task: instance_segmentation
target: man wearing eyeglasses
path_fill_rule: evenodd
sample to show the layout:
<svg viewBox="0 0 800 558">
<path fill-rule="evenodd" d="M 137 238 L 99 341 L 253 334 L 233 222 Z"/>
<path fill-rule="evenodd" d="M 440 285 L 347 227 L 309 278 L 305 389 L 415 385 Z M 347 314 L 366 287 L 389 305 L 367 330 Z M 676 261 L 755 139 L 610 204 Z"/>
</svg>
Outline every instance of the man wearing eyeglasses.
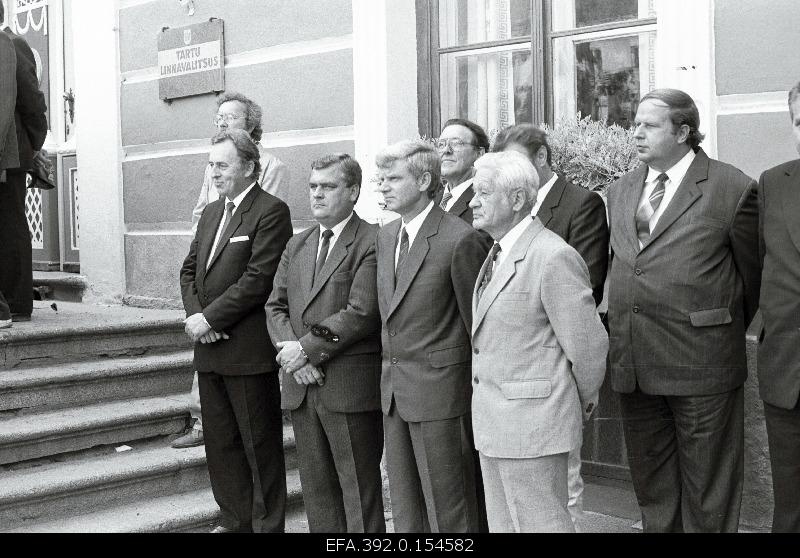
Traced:
<svg viewBox="0 0 800 558">
<path fill-rule="evenodd" d="M 259 142 L 262 135 L 261 121 L 262 117 L 262 109 L 258 104 L 240 93 L 231 92 L 221 95 L 217 100 L 218 110 L 212 121 L 219 133 L 232 129 L 246 130 L 259 148 L 261 171 L 258 182 L 263 190 L 285 201 L 289 182 L 288 168 L 276 157 L 263 149 Z M 189 400 L 189 407 L 194 423 L 190 431 L 172 442 L 173 448 L 184 448 L 202 445 L 204 441 L 200 400 L 197 374 L 195 374 Z M 207 165 L 199 197 L 192 215 L 192 232 L 196 233 L 199 220 L 206 206 L 219 198 L 216 188 L 212 186 L 211 167 Z"/>
<path fill-rule="evenodd" d="M 468 205 L 474 194 L 472 183 L 475 174 L 474 163 L 479 157 L 489 151 L 489 142 L 486 132 L 477 124 L 466 119 L 454 118 L 446 122 L 436 143 L 437 149 L 441 159 L 441 169 L 444 188 L 437 196 L 436 202 L 444 211 L 459 217 L 471 226 L 472 222 L 472 210 Z"/>
<path fill-rule="evenodd" d="M 309 181 L 311 212 L 318 224 L 292 237 L 283 253 L 271 295 L 266 306 L 267 324 L 271 339 L 281 351 L 276 356 L 282 372 L 282 409 L 290 410 L 296 440 L 304 502 L 311 532 L 385 532 L 380 465 L 383 446 L 383 430 L 380 405 L 381 344 L 376 275 L 375 243 L 377 226 L 366 223 L 353 211 L 361 188 L 362 172 L 358 162 L 346 154 L 333 154 L 314 161 Z"/>
</svg>

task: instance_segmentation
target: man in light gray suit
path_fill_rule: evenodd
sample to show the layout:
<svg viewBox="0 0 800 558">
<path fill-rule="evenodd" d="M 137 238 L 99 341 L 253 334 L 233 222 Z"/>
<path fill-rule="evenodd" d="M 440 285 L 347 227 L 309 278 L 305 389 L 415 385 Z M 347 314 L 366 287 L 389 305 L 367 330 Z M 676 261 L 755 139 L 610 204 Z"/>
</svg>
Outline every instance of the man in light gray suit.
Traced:
<svg viewBox="0 0 800 558">
<path fill-rule="evenodd" d="M 476 161 L 475 195 L 470 204 L 473 210 L 473 226 L 490 234 L 495 242 L 477 278 L 472 304 L 473 374 L 472 414 L 475 444 L 480 453 L 490 532 L 575 532 L 568 510 L 567 465 L 569 451 L 581 445 L 582 425 L 596 406 L 605 373 L 608 337 L 595 308 L 587 267 L 580 254 L 557 235 L 546 229 L 539 219 L 530 217 L 539 185 L 536 170 L 527 158 L 517 152 L 488 153 Z"/>
</svg>

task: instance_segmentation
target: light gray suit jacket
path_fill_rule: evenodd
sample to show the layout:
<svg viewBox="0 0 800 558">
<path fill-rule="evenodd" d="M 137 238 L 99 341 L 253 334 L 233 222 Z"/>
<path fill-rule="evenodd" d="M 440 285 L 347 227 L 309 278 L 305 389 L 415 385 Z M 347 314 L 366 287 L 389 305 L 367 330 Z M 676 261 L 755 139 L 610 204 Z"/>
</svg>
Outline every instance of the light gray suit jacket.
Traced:
<svg viewBox="0 0 800 558">
<path fill-rule="evenodd" d="M 582 439 L 582 409 L 596 400 L 605 375 L 608 339 L 595 307 L 587 266 L 579 254 L 556 234 L 546 229 L 538 218 L 532 221 L 494 272 L 491 280 L 479 300 L 476 293 L 486 271 L 486 261 L 479 274 L 473 299 L 473 390 L 472 407 L 475 447 L 486 456 L 506 458 L 531 458 L 567 452 L 579 446 Z"/>
</svg>

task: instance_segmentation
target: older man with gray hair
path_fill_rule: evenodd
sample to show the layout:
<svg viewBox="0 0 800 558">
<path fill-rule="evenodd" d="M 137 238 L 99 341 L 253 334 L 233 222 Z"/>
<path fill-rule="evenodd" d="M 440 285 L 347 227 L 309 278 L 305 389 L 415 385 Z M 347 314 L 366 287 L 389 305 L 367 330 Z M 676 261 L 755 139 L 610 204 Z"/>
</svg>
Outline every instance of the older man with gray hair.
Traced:
<svg viewBox="0 0 800 558">
<path fill-rule="evenodd" d="M 472 412 L 475 443 L 480 455 L 490 532 L 574 532 L 567 506 L 567 453 L 581 444 L 582 425 L 596 406 L 605 371 L 608 338 L 595 309 L 587 266 L 578 252 L 531 215 L 539 184 L 536 170 L 527 158 L 516 152 L 486 154 L 476 161 L 475 195 L 469 206 L 473 209 L 473 226 L 490 234 L 495 242 L 478 276 L 472 302 L 473 382 Z"/>
</svg>

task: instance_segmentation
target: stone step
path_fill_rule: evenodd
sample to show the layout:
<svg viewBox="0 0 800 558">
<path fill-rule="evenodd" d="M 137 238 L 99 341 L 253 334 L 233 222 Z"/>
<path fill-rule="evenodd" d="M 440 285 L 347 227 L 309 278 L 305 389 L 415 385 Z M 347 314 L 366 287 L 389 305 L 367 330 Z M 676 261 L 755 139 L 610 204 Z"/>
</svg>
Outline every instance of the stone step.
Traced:
<svg viewBox="0 0 800 558">
<path fill-rule="evenodd" d="M 192 344 L 184 332 L 181 311 L 158 311 L 120 307 L 99 307 L 65 302 L 57 304 L 58 312 L 37 301 L 31 322 L 16 322 L 11 329 L 0 330 L 0 372 L 23 365 L 28 366 L 47 364 L 47 360 L 84 359 L 101 356 L 138 355 L 166 349 L 190 348 Z"/>
<path fill-rule="evenodd" d="M 175 394 L 174 396 L 142 398 L 110 402 L 0 419 L 0 464 L 8 464 L 85 449 L 100 445 L 114 444 L 176 433 L 185 429 L 188 416 L 188 407 L 185 395 Z"/>
<path fill-rule="evenodd" d="M 29 411 L 71 405 L 91 404 L 96 402 L 190 392 L 193 373 L 192 350 L 172 352 L 135 357 L 102 358 L 92 360 L 50 364 L 29 368 L 23 367 L 0 372 L 0 411 L 17 410 Z"/>
<path fill-rule="evenodd" d="M 45 533 L 120 533 L 143 532 L 207 532 L 219 522 L 220 512 L 209 487 L 198 490 L 143 500 L 82 515 L 74 515 L 61 519 L 39 523 L 29 523 L 10 530 L 10 532 Z M 302 506 L 302 496 L 298 470 L 287 471 L 287 532 L 308 532 L 307 523 Z"/>
<path fill-rule="evenodd" d="M 53 271 L 33 271 L 33 287 L 43 295 L 43 299 L 50 300 L 77 302 L 81 302 L 84 291 L 88 288 L 88 281 L 86 277 L 78 274 Z"/>
</svg>

